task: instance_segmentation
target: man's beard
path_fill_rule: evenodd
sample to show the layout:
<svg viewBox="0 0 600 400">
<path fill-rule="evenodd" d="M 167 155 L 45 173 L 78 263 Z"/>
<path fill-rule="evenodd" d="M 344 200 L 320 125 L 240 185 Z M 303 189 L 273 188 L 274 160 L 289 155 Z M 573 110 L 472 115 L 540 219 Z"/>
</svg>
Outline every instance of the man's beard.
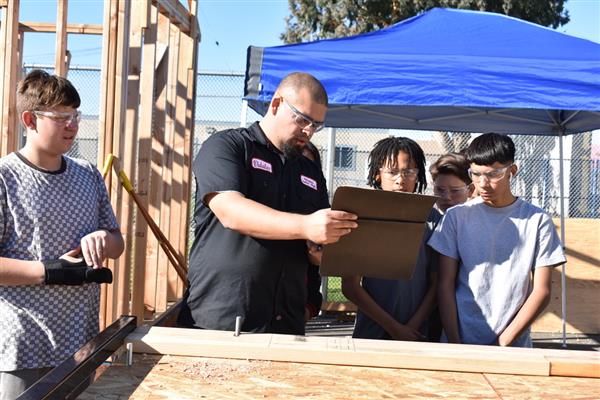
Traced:
<svg viewBox="0 0 600 400">
<path fill-rule="evenodd" d="M 283 151 L 284 157 L 288 160 L 293 160 L 299 158 L 302 154 L 303 148 L 304 150 L 304 145 L 299 145 L 296 140 L 297 139 L 292 138 L 285 142 L 283 147 Z"/>
</svg>

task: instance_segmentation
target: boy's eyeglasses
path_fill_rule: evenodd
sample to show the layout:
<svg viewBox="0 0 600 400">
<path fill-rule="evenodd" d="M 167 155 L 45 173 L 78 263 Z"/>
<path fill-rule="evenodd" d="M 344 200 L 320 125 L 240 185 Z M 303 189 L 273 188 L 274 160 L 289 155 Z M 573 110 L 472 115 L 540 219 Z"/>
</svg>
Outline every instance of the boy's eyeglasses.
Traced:
<svg viewBox="0 0 600 400">
<path fill-rule="evenodd" d="M 505 176 L 506 172 L 513 164 L 508 165 L 491 171 L 485 172 L 474 171 L 469 167 L 468 173 L 470 178 L 474 181 L 479 182 L 481 177 L 484 177 L 491 182 L 495 182 L 500 180 Z"/>
<path fill-rule="evenodd" d="M 395 181 L 401 177 L 408 180 L 415 180 L 418 175 L 419 169 L 409 168 L 410 169 L 391 170 L 382 168 L 380 170 L 386 178 Z"/>
<path fill-rule="evenodd" d="M 323 129 L 325 123 L 321 121 L 316 121 L 304 114 L 298 110 L 286 100 L 282 96 L 281 98 L 283 101 L 290 109 L 294 115 L 293 119 L 296 125 L 302 129 L 312 129 L 315 133 Z"/>
<path fill-rule="evenodd" d="M 81 111 L 77 111 L 74 113 L 63 112 L 47 111 L 39 111 L 35 110 L 37 111 L 33 111 L 34 114 L 39 117 L 39 116 L 48 118 L 52 120 L 58 124 L 65 125 L 79 124 L 81 117 Z"/>
<path fill-rule="evenodd" d="M 435 186 L 433 187 L 433 191 L 435 195 L 440 197 L 444 197 L 448 196 L 452 198 L 459 197 L 463 195 L 468 191 L 469 187 L 470 186 L 466 185 L 462 187 L 456 187 L 448 188 Z"/>
</svg>

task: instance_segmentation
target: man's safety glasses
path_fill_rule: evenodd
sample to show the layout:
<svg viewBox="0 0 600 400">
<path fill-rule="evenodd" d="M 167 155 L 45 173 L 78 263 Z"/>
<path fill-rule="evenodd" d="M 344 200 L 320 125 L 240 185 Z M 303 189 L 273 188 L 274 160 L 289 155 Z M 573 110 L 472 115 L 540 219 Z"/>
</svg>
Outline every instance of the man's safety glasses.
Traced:
<svg viewBox="0 0 600 400">
<path fill-rule="evenodd" d="M 282 96 L 281 98 L 284 103 L 289 107 L 292 112 L 294 116 L 293 118 L 296 125 L 302 129 L 312 129 L 314 133 L 322 130 L 324 126 L 324 122 L 320 121 L 316 121 L 304 114 L 298 110 L 286 100 Z"/>
</svg>

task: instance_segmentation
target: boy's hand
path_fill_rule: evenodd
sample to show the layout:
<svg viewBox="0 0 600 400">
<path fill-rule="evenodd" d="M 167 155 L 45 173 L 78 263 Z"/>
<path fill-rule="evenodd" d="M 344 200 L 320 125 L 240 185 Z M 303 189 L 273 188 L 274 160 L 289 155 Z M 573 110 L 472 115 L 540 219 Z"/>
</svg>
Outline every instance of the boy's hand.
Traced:
<svg viewBox="0 0 600 400">
<path fill-rule="evenodd" d="M 398 323 L 395 328 L 392 332 L 388 332 L 392 338 L 392 339 L 397 340 L 420 341 L 425 339 L 424 335 L 421 334 L 418 330 L 406 325 Z"/>
<path fill-rule="evenodd" d="M 78 246 L 78 247 L 66 253 L 60 257 L 58 258 L 68 261 L 72 263 L 76 263 L 82 261 L 81 254 L 81 246 Z"/>
<path fill-rule="evenodd" d="M 85 236 L 81 239 L 81 252 L 86 263 L 94 268 L 103 268 L 103 262 L 106 258 L 105 252 L 106 244 L 106 239 L 109 233 L 105 230 L 97 230 Z"/>
<path fill-rule="evenodd" d="M 498 345 L 502 347 L 510 346 L 512 342 L 507 336 L 509 336 L 504 333 L 506 332 L 502 332 L 496 339 L 494 345 Z"/>
</svg>

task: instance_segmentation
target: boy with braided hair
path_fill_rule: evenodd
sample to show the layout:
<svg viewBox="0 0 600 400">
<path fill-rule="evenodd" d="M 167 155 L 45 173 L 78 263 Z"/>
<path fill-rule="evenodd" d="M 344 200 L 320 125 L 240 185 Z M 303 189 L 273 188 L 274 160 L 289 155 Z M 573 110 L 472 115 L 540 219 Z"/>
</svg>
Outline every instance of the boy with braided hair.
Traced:
<svg viewBox="0 0 600 400">
<path fill-rule="evenodd" d="M 123 251 L 123 240 L 101 176 L 98 170 L 88 162 L 63 156 L 73 145 L 78 129 L 80 97 L 73 85 L 66 79 L 34 69 L 19 84 L 17 90 L 17 111 L 26 133 L 26 143 L 23 148 L 0 159 L 0 316 L 0 400 L 14 399 L 53 367 L 60 363 L 98 333 L 99 283 L 112 283 L 111 271 L 101 267 L 106 258 L 117 258 Z"/>
<path fill-rule="evenodd" d="M 429 216 L 424 239 L 421 244 L 418 258 L 413 275 L 410 280 L 395 280 L 355 276 L 342 278 L 342 291 L 347 298 L 357 305 L 358 309 L 353 337 L 370 339 L 417 340 L 427 340 L 428 318 L 435 307 L 436 293 L 435 272 L 432 268 L 432 252 L 426 245 L 435 223 Z M 411 139 L 402 137 L 391 137 L 378 141 L 369 156 L 369 166 L 368 185 L 379 190 L 413 193 L 421 193 L 426 187 L 425 155 L 419 145 Z M 402 238 L 398 238 L 398 243 L 401 247 Z"/>
</svg>

